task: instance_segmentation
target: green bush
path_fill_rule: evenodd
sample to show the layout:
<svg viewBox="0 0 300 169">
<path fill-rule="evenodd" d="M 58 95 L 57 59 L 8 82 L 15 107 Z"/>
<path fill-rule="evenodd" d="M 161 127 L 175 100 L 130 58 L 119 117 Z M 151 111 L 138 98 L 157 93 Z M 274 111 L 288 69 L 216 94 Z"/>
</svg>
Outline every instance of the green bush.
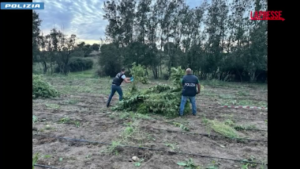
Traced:
<svg viewBox="0 0 300 169">
<path fill-rule="evenodd" d="M 43 80 L 41 76 L 39 75 L 33 75 L 33 86 L 32 95 L 33 99 L 40 98 L 48 98 L 55 97 L 60 95 L 58 91 L 53 88 L 50 84 Z"/>
<path fill-rule="evenodd" d="M 93 66 L 93 61 L 90 59 L 78 57 L 74 57 L 72 58 L 71 58 L 68 64 L 70 72 L 74 72 L 86 70 L 91 69 Z"/>
</svg>

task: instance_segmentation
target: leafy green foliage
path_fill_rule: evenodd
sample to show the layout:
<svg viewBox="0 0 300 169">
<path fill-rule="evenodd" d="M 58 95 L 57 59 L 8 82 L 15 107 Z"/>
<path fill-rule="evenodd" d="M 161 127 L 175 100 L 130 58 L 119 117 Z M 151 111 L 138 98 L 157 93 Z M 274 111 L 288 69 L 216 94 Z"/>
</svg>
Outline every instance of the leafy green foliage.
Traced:
<svg viewBox="0 0 300 169">
<path fill-rule="evenodd" d="M 233 124 L 232 121 L 221 122 L 217 120 L 212 120 L 206 119 L 202 121 L 204 122 L 204 123 L 208 125 L 211 129 L 220 134 L 226 137 L 234 139 L 236 138 L 240 138 L 240 135 L 233 127 L 229 126 Z"/>
<path fill-rule="evenodd" d="M 204 169 L 218 169 L 218 167 L 216 163 L 217 162 L 213 160 L 211 163 L 212 164 L 210 164 Z"/>
<path fill-rule="evenodd" d="M 138 65 L 134 62 L 132 65 L 131 71 L 130 71 L 135 80 L 133 83 L 135 84 L 136 82 L 140 82 L 144 84 L 147 84 L 148 82 L 148 76 L 146 74 L 146 70 L 142 65 L 138 64 Z"/>
<path fill-rule="evenodd" d="M 48 98 L 60 96 L 59 92 L 50 85 L 50 84 L 43 80 L 41 76 L 39 75 L 33 75 L 33 91 L 32 95 L 33 99 L 40 98 Z"/>
<path fill-rule="evenodd" d="M 131 71 L 130 72 L 134 78 L 134 81 L 132 83 L 131 92 L 134 93 L 138 91 L 136 85 L 140 82 L 144 84 L 147 84 L 148 82 L 148 77 L 145 75 L 146 73 L 145 67 L 144 69 L 141 65 L 136 65 L 135 61 L 132 65 Z"/>
<path fill-rule="evenodd" d="M 190 129 L 184 125 L 180 123 L 174 122 L 173 123 L 174 125 L 185 131 L 189 131 Z"/>
<path fill-rule="evenodd" d="M 34 167 L 37 162 L 39 158 L 39 153 L 36 153 L 33 158 L 32 161 L 32 169 L 36 168 Z"/>
<path fill-rule="evenodd" d="M 180 162 L 178 162 L 176 163 L 180 166 L 183 166 L 184 168 L 185 169 L 200 169 L 200 166 L 195 164 L 194 163 L 192 159 L 188 159 L 188 160 Z"/>
<path fill-rule="evenodd" d="M 244 169 L 254 168 L 258 168 L 258 164 L 256 163 L 263 163 L 260 165 L 260 169 L 261 168 L 263 169 L 265 165 L 265 162 L 263 160 L 259 160 L 255 157 L 251 155 L 248 159 L 243 159 L 242 165 L 241 168 Z M 250 163 L 250 162 L 254 162 L 255 163 Z"/>
<path fill-rule="evenodd" d="M 107 152 L 109 153 L 113 153 L 117 151 L 116 148 L 121 145 L 120 141 L 112 141 L 112 144 L 108 147 Z"/>
<path fill-rule="evenodd" d="M 144 160 L 145 159 L 141 159 L 133 164 L 135 165 L 133 166 L 140 167 L 141 165 L 141 164 Z"/>
<path fill-rule="evenodd" d="M 68 64 L 70 72 L 73 72 L 86 70 L 91 69 L 93 65 L 93 61 L 91 59 L 76 57 L 72 57 L 74 58 L 71 58 Z"/>
<path fill-rule="evenodd" d="M 33 119 L 32 120 L 34 124 L 38 119 L 37 116 L 33 115 Z"/>
<path fill-rule="evenodd" d="M 170 117 L 173 117 L 178 115 L 180 103 L 181 95 L 181 91 L 180 78 L 184 75 L 184 71 L 180 67 L 176 68 L 172 68 L 171 79 L 173 83 L 173 86 L 163 85 L 157 85 L 148 89 L 144 91 L 138 91 L 135 87 L 134 92 L 129 94 L 124 97 L 123 101 L 119 103 L 116 107 L 112 108 L 115 110 L 120 110 L 137 111 L 140 113 L 155 113 Z M 191 109 L 189 104 L 185 104 L 185 114 L 191 111 Z"/>
</svg>

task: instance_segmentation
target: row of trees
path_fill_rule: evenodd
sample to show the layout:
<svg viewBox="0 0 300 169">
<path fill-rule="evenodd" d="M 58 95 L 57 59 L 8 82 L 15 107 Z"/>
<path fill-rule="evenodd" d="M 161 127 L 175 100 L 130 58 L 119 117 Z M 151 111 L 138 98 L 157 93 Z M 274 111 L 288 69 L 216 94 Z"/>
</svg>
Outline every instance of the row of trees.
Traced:
<svg viewBox="0 0 300 169">
<path fill-rule="evenodd" d="M 267 63 L 267 21 L 253 21 L 249 19 L 250 11 L 259 11 L 267 9 L 267 4 L 265 0 L 238 0 L 240 1 L 218 0 L 204 1 L 199 7 L 191 8 L 182 0 L 141 0 L 137 1 L 133 0 L 111 0 L 104 2 L 104 19 L 108 20 L 108 24 L 106 28 L 106 40 L 112 42 L 101 46 L 101 54 L 99 61 L 103 74 L 113 76 L 122 66 L 129 67 L 134 62 L 142 65 L 151 70 L 154 78 L 165 77 L 169 76 L 171 72 L 171 67 L 175 67 L 179 66 L 192 68 L 197 75 L 202 79 L 216 78 L 222 80 L 257 81 L 266 81 Z"/>
<path fill-rule="evenodd" d="M 33 50 L 32 48 L 33 54 L 33 63 L 41 63 L 43 66 L 43 73 L 51 72 L 49 73 L 57 72 L 67 74 L 70 70 L 74 69 L 74 65 L 88 65 L 90 68 L 90 62 L 83 59 L 79 60 L 74 58 L 72 63 L 70 59 L 74 57 L 78 58 L 88 57 L 90 53 L 94 50 L 98 51 L 101 45 L 97 44 L 90 45 L 83 42 L 76 44 L 76 35 L 74 34 L 70 35 L 69 37 L 62 32 L 54 28 L 47 35 L 43 35 L 40 31 L 40 25 L 42 21 L 39 19 L 39 15 L 33 10 L 33 32 L 32 36 Z M 79 63 L 74 63 L 75 60 Z"/>
</svg>

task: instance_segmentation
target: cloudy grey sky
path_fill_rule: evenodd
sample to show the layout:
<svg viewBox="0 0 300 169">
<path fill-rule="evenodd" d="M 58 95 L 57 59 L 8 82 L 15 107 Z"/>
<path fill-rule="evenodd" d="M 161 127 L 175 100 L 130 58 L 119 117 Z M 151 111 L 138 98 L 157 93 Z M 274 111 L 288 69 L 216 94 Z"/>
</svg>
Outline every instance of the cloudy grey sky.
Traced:
<svg viewBox="0 0 300 169">
<path fill-rule="evenodd" d="M 40 18 L 42 21 L 41 27 L 41 31 L 45 34 L 50 33 L 50 30 L 55 27 L 63 31 L 66 35 L 76 34 L 79 41 L 84 41 L 91 44 L 100 42 L 100 37 L 105 38 L 105 28 L 108 23 L 107 21 L 103 19 L 103 11 L 102 9 L 104 0 L 33 0 L 33 2 L 43 2 L 46 4 L 44 5 L 45 9 L 43 10 L 36 10 L 37 13 L 39 13 Z M 190 7 L 194 7 L 199 6 L 202 2 L 202 0 L 184 0 Z"/>
</svg>

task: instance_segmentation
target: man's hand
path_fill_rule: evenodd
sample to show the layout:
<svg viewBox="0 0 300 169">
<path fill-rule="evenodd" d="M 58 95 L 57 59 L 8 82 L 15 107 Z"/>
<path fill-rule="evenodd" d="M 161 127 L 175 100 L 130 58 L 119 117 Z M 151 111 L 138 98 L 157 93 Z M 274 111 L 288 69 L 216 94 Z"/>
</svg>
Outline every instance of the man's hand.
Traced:
<svg viewBox="0 0 300 169">
<path fill-rule="evenodd" d="M 200 84 L 199 83 L 197 84 L 198 88 L 197 94 L 200 94 L 201 88 Z"/>
</svg>

